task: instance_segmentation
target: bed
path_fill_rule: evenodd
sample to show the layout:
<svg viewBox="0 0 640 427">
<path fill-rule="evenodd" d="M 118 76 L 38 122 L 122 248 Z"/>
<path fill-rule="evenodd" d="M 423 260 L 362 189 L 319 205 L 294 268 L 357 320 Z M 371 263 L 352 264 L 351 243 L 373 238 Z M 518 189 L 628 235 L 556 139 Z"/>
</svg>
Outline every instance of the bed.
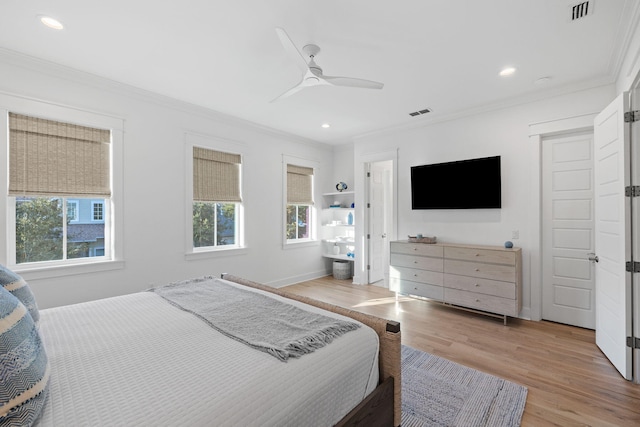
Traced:
<svg viewBox="0 0 640 427">
<path fill-rule="evenodd" d="M 156 292 L 144 292 L 39 311 L 39 332 L 49 363 L 48 392 L 34 426 L 85 425 L 170 425 L 263 426 L 400 425 L 400 324 L 288 293 L 231 275 L 221 278 L 204 278 L 213 285 L 264 296 L 343 323 L 359 325 L 314 350 L 282 359 L 282 355 L 257 350 L 213 328 L 207 319 Z"/>
</svg>

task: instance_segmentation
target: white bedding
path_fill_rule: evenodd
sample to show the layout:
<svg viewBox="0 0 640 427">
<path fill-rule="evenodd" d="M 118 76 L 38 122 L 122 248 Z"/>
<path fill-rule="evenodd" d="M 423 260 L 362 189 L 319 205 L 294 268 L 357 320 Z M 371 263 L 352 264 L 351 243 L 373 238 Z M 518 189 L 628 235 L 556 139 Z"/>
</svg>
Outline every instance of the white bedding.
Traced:
<svg viewBox="0 0 640 427">
<path fill-rule="evenodd" d="M 268 354 L 250 348 L 219 333 L 194 316 L 171 305 L 153 292 L 140 293 L 41 311 L 40 330 L 51 365 L 49 397 L 36 426 L 293 426 L 329 426 L 335 424 L 376 387 L 378 380 L 378 337 L 373 330 L 365 326 L 336 339 L 331 344 L 312 353 L 285 363 Z M 338 318 L 344 317 L 293 301 L 285 301 Z"/>
</svg>

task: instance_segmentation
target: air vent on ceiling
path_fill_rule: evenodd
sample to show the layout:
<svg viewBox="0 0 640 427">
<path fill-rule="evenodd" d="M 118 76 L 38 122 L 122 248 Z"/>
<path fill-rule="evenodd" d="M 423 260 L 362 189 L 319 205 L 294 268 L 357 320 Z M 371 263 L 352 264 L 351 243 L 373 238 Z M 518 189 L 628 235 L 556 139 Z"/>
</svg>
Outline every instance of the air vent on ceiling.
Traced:
<svg viewBox="0 0 640 427">
<path fill-rule="evenodd" d="M 415 112 L 413 112 L 409 113 L 409 115 L 414 117 L 423 114 L 430 113 L 432 109 L 426 108 Z"/>
<path fill-rule="evenodd" d="M 575 21 L 584 18 L 593 14 L 593 0 L 588 1 L 584 1 L 574 5 L 570 6 L 571 10 L 571 21 Z"/>
</svg>

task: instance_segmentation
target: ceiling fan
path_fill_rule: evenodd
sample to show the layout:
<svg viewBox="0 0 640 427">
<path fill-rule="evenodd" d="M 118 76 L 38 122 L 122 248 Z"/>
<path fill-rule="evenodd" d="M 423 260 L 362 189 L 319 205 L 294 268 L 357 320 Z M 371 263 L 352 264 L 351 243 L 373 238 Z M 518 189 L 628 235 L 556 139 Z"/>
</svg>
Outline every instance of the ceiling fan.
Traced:
<svg viewBox="0 0 640 427">
<path fill-rule="evenodd" d="M 271 101 L 272 102 L 290 96 L 307 87 L 322 85 L 327 85 L 353 87 L 376 89 L 382 89 L 384 85 L 378 82 L 355 78 L 345 77 L 327 76 L 323 74 L 323 70 L 314 61 L 315 56 L 320 52 L 320 48 L 316 45 L 312 44 L 305 45 L 302 50 L 309 59 L 308 63 L 303 54 L 297 49 L 284 29 L 280 28 L 276 28 L 276 32 L 285 50 L 303 73 L 302 79 L 298 84 Z"/>
</svg>

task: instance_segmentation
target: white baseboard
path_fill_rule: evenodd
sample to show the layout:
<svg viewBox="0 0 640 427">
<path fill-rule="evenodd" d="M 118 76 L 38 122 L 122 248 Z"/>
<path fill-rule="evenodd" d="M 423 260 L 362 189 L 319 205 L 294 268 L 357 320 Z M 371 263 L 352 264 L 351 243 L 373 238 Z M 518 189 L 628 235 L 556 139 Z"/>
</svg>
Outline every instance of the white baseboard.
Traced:
<svg viewBox="0 0 640 427">
<path fill-rule="evenodd" d="M 331 274 L 331 272 L 324 270 L 319 271 L 306 273 L 305 274 L 293 276 L 269 282 L 264 282 L 264 284 L 275 288 L 279 288 L 291 285 L 297 283 L 324 277 Z"/>
</svg>

